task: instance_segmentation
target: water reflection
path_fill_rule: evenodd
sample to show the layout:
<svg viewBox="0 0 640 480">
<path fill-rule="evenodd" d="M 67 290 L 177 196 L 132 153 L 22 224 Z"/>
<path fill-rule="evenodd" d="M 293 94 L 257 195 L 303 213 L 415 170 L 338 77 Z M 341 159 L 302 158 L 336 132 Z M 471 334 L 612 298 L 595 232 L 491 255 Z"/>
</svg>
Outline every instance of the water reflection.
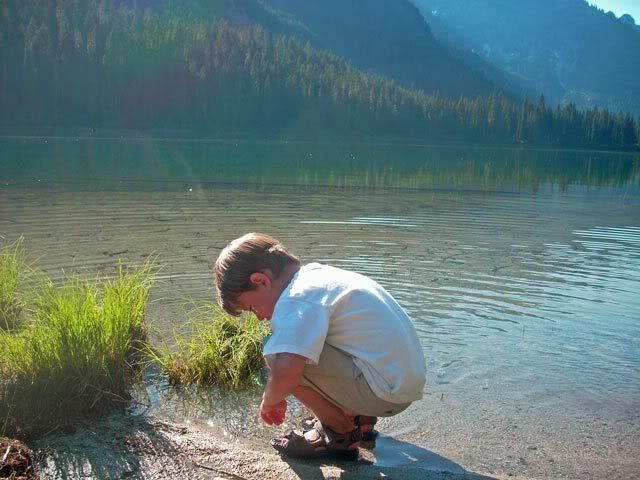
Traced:
<svg viewBox="0 0 640 480">
<path fill-rule="evenodd" d="M 33 180 L 52 182 L 90 182 L 104 189 L 109 181 L 126 188 L 122 180 L 139 182 L 134 187 L 140 188 L 150 181 L 167 180 L 167 185 L 146 185 L 152 189 L 176 187 L 176 182 L 198 188 L 211 183 L 241 185 L 296 185 L 308 187 L 331 187 L 408 188 L 412 189 L 461 188 L 489 191 L 503 188 L 536 190 L 546 184 L 555 185 L 564 191 L 571 185 L 606 186 L 638 185 L 640 178 L 640 160 L 638 155 L 574 151 L 500 149 L 461 147 L 325 144 L 268 143 L 202 142 L 195 141 L 171 142 L 144 139 L 112 141 L 93 139 L 82 140 L 0 139 L 0 179 L 5 182 L 21 182 Z"/>
</svg>

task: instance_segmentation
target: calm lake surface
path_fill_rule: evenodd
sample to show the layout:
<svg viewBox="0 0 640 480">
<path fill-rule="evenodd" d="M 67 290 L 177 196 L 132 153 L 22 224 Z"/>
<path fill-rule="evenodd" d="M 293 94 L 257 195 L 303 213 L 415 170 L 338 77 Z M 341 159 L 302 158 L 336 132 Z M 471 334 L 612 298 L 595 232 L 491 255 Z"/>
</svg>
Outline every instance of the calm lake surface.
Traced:
<svg viewBox="0 0 640 480">
<path fill-rule="evenodd" d="M 431 453 L 429 468 L 460 468 L 511 475 L 590 478 L 599 464 L 609 464 L 607 478 L 640 476 L 640 197 L 640 157 L 622 154 L 417 146 L 128 140 L 70 139 L 0 139 L 0 235 L 11 241 L 23 234 L 30 257 L 56 279 L 71 271 L 112 274 L 120 258 L 126 264 L 138 264 L 155 252 L 162 268 L 149 311 L 158 339 L 170 342 L 173 331 L 184 329 L 189 299 L 214 299 L 211 269 L 219 250 L 230 240 L 248 231 L 270 232 L 306 261 L 319 261 L 364 273 L 383 284 L 413 317 L 427 359 L 429 376 L 424 399 L 399 417 L 381 422 L 381 430 Z M 259 425 L 254 418 L 260 392 L 226 396 L 220 392 L 190 394 L 149 388 L 156 410 L 164 415 L 208 423 L 229 435 L 270 437 L 275 431 Z M 403 464 L 390 447 L 379 456 L 381 465 Z"/>
</svg>

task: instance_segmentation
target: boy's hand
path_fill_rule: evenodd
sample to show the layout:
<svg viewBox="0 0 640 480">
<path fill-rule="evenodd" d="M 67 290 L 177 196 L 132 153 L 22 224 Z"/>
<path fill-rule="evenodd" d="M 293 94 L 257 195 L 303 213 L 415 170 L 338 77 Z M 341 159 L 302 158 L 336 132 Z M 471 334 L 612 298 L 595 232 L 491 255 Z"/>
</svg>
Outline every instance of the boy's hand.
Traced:
<svg viewBox="0 0 640 480">
<path fill-rule="evenodd" d="M 266 405 L 263 398 L 260 407 L 260 416 L 264 422 L 270 425 L 279 425 L 284 422 L 287 408 L 287 403 L 286 398 L 277 403 L 272 405 Z"/>
<path fill-rule="evenodd" d="M 285 353 L 278 353 L 270 363 L 270 375 L 265 389 L 260 407 L 260 416 L 268 425 L 279 425 L 284 422 L 287 406 L 286 397 L 293 392 L 300 382 L 304 367 L 306 363 L 306 358 L 297 354 Z"/>
</svg>

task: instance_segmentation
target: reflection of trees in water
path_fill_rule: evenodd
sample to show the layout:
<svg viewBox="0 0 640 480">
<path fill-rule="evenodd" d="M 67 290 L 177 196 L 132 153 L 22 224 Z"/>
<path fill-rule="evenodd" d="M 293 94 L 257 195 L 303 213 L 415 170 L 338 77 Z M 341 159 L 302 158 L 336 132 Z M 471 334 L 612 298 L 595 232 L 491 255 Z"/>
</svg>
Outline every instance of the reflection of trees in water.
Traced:
<svg viewBox="0 0 640 480">
<path fill-rule="evenodd" d="M 640 183 L 640 158 L 636 157 L 576 152 L 464 149 L 459 150 L 439 149 L 421 149 L 413 154 L 407 154 L 395 159 L 382 153 L 374 154 L 370 161 L 352 161 L 347 164 L 348 171 L 342 178 L 355 180 L 355 185 L 386 187 L 430 188 L 470 188 L 488 190 L 504 187 L 537 188 L 542 184 L 557 185 L 564 191 L 571 185 L 596 186 L 621 186 Z M 335 172 L 344 172 L 345 165 L 335 165 Z"/>
<path fill-rule="evenodd" d="M 640 184 L 640 155 L 566 150 L 489 149 L 464 146 L 408 146 L 365 144 L 313 144 L 280 142 L 172 141 L 156 139 L 120 140 L 91 140 L 85 141 L 4 141 L 1 145 L 3 156 L 10 160 L 0 165 L 0 179 L 11 181 L 17 179 L 42 178 L 57 181 L 85 181 L 89 179 L 106 182 L 160 181 L 192 184 L 285 185 L 312 187 L 354 188 L 358 187 L 426 189 L 437 188 L 468 188 L 491 191 L 500 188 L 521 188 L 537 190 L 542 185 L 558 186 L 563 191 L 573 185 L 622 187 Z"/>
</svg>

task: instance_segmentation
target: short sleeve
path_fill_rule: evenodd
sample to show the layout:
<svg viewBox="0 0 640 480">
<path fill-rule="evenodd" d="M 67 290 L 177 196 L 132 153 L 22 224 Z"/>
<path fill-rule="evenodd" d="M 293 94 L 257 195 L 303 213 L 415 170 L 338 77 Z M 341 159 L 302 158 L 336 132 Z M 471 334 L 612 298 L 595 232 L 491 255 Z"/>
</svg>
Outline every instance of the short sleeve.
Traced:
<svg viewBox="0 0 640 480">
<path fill-rule="evenodd" d="M 290 300 L 283 302 L 278 302 L 272 316 L 272 334 L 264 347 L 264 355 L 268 356 L 280 353 L 292 353 L 306 357 L 312 364 L 317 364 L 324 345 L 328 330 L 329 322 L 329 309 L 322 305 L 301 301 Z"/>
</svg>

